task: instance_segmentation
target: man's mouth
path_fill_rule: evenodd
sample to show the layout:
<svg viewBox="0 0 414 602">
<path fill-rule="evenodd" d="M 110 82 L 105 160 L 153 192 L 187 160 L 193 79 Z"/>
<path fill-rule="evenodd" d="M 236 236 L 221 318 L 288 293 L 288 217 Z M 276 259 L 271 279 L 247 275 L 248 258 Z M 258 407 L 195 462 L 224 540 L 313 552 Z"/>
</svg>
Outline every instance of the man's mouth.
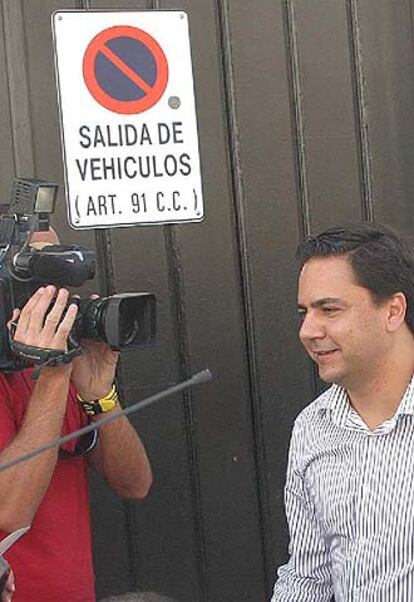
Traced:
<svg viewBox="0 0 414 602">
<path fill-rule="evenodd" d="M 325 350 L 313 351 L 314 356 L 318 359 L 322 360 L 326 358 L 326 359 L 332 357 L 332 355 L 338 351 L 338 349 L 334 349 L 330 350 Z"/>
</svg>

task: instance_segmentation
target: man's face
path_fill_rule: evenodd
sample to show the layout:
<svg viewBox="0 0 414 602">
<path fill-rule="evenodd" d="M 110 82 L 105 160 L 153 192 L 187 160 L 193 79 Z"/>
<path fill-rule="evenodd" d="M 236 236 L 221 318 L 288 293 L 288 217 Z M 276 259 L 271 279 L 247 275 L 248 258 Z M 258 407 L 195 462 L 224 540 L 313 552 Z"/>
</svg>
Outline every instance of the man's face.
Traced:
<svg viewBox="0 0 414 602">
<path fill-rule="evenodd" d="M 317 363 L 321 379 L 329 383 L 336 383 L 348 389 L 362 385 L 381 373 L 382 367 L 390 342 L 386 327 L 387 304 L 375 304 L 371 292 L 357 283 L 351 266 L 345 256 L 338 257 L 313 258 L 306 262 L 300 274 L 298 292 L 298 310 L 303 320 L 299 333 L 300 339 L 311 358 Z"/>
</svg>

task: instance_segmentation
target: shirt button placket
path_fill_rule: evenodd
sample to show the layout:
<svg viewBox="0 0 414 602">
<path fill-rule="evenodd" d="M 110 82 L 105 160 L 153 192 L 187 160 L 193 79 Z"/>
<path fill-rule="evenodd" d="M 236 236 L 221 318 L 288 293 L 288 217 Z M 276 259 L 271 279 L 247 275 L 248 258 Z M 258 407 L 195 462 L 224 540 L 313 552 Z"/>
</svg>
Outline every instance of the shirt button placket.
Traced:
<svg viewBox="0 0 414 602">
<path fill-rule="evenodd" d="M 369 480 L 372 470 L 373 452 L 373 448 L 375 444 L 375 438 L 371 435 L 367 434 L 361 451 L 362 459 L 360 467 L 360 478 L 359 489 L 360 493 L 357 507 L 356 526 L 355 537 L 357 560 L 355 566 L 354 582 L 355 586 L 353 594 L 353 601 L 357 602 L 361 600 L 361 585 L 364 579 L 364 572 L 365 568 L 361 560 L 363 550 L 368 541 L 369 510 L 371 495 L 371 489 L 369 485 Z"/>
</svg>

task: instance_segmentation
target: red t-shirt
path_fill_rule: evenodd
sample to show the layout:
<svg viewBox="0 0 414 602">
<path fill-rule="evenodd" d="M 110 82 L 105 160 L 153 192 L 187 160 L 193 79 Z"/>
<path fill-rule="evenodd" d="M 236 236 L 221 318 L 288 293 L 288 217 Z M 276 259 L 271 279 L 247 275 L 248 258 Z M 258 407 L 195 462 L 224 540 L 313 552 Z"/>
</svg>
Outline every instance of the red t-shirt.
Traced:
<svg viewBox="0 0 414 602">
<path fill-rule="evenodd" d="M 31 529 L 5 555 L 15 573 L 16 591 L 12 602 L 95 602 L 89 510 L 88 490 L 85 457 L 81 456 L 60 458 L 57 463 L 50 485 L 33 521 Z M 22 421 L 35 382 L 30 377 L 30 369 L 9 375 L 0 374 L 0 448 L 4 448 L 16 434 Z M 74 390 L 71 386 L 62 435 L 75 430 L 87 424 L 87 419 L 76 401 Z M 8 492 L 2 491 L 0 496 L 6 496 Z M 7 534 L 0 531 L 1 539 Z"/>
</svg>

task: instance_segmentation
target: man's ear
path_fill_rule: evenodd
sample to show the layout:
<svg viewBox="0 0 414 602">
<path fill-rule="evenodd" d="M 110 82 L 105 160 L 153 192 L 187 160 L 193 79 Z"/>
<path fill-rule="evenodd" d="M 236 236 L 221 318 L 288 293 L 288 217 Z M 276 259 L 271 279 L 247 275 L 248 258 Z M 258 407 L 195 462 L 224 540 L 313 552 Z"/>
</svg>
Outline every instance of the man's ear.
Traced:
<svg viewBox="0 0 414 602">
<path fill-rule="evenodd" d="M 390 332 L 395 332 L 404 322 L 407 310 L 407 303 L 405 295 L 401 292 L 398 292 L 393 295 L 387 300 L 387 327 Z"/>
</svg>

